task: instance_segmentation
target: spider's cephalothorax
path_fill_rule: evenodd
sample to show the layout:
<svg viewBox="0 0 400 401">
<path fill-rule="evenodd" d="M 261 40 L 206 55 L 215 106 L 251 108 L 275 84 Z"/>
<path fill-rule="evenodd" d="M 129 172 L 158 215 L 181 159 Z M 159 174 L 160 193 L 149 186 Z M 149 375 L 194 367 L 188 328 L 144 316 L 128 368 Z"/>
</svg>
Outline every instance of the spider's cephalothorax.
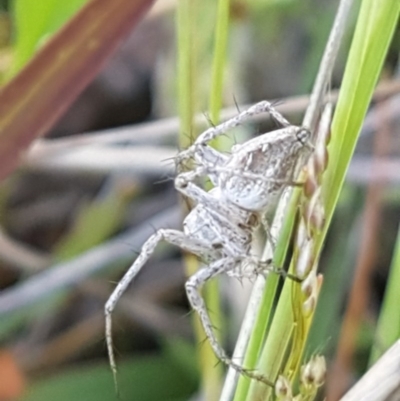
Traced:
<svg viewBox="0 0 400 401">
<path fill-rule="evenodd" d="M 310 134 L 308 130 L 293 126 L 290 126 L 265 134 L 252 139 L 240 146 L 235 146 L 229 159 L 221 166 L 218 183 L 225 198 L 230 200 L 234 204 L 247 210 L 264 212 L 274 205 L 285 187 L 294 183 L 293 180 L 294 168 L 300 156 L 304 156 L 311 151 L 312 147 L 309 142 Z"/>
<path fill-rule="evenodd" d="M 105 305 L 106 325 L 106 337 L 111 367 L 115 377 L 116 367 L 112 344 L 111 314 L 124 291 L 153 253 L 158 243 L 163 240 L 200 257 L 207 264 L 188 279 L 185 285 L 190 304 L 199 315 L 206 334 L 215 353 L 220 360 L 250 377 L 272 384 L 261 375 L 245 369 L 231 360 L 217 340 L 200 290 L 205 282 L 222 273 L 238 277 L 255 275 L 259 273 L 261 264 L 251 252 L 251 245 L 255 231 L 261 222 L 265 225 L 268 233 L 267 220 L 263 217 L 273 206 L 285 187 L 299 184 L 294 181 L 293 173 L 298 160 L 305 161 L 312 149 L 310 142 L 310 133 L 307 129 L 291 125 L 266 100 L 253 106 L 227 121 L 202 133 L 191 147 L 178 155 L 178 161 L 193 157 L 197 166 L 191 171 L 179 174 L 174 181 L 176 189 L 194 202 L 195 206 L 183 222 L 183 230 L 160 229 L 145 242 L 139 255 L 117 286 Z M 223 154 L 208 146 L 208 142 L 216 137 L 241 124 L 249 117 L 267 111 L 283 128 L 261 135 L 246 142 L 232 147 L 230 155 Z M 196 178 L 208 175 L 215 187 L 208 192 L 196 183 Z"/>
</svg>

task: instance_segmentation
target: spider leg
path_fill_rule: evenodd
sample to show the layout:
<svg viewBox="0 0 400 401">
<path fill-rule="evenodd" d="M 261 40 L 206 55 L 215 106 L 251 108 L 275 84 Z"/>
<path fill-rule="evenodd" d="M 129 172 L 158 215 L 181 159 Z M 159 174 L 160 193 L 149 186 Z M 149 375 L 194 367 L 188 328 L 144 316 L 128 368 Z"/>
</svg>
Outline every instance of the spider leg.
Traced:
<svg viewBox="0 0 400 401">
<path fill-rule="evenodd" d="M 273 118 L 276 121 L 281 125 L 285 127 L 291 125 L 280 113 L 276 111 L 270 102 L 266 101 L 262 101 L 241 112 L 234 117 L 214 127 L 211 127 L 198 136 L 193 145 L 186 150 L 181 152 L 178 157 L 181 159 L 189 158 L 194 155 L 195 155 L 199 148 L 206 144 L 215 138 L 240 125 L 251 117 L 264 112 L 268 112 Z"/>
<path fill-rule="evenodd" d="M 199 146 L 194 154 L 195 159 L 198 164 L 201 165 L 209 164 L 217 166 L 222 165 L 226 162 L 229 156 L 226 155 L 203 143 L 202 146 Z M 178 158 L 180 157 L 178 154 Z"/>
<path fill-rule="evenodd" d="M 256 275 L 261 274 L 265 276 L 270 273 L 272 273 L 276 274 L 280 276 L 284 279 L 289 279 L 297 283 L 301 283 L 305 280 L 304 279 L 299 277 L 294 274 L 290 273 L 283 268 L 274 266 L 273 262 L 272 260 L 269 260 L 265 261 L 257 261 L 256 266 L 255 273 Z"/>
<path fill-rule="evenodd" d="M 213 185 L 217 185 L 218 181 L 218 176 L 214 172 L 214 168 L 218 166 L 222 166 L 228 160 L 229 156 L 220 152 L 209 146 L 205 144 L 201 146 L 197 147 L 195 152 L 190 156 L 193 156 L 197 164 L 199 169 L 203 168 L 201 175 L 207 175 L 210 179 Z M 179 166 L 187 157 L 185 155 L 187 151 L 182 151 L 177 155 L 176 160 Z"/>
<path fill-rule="evenodd" d="M 203 169 L 198 169 L 180 174 L 175 178 L 175 188 L 184 195 L 195 201 L 195 202 L 203 204 L 219 212 L 219 214 L 226 216 L 234 215 L 234 211 L 232 211 L 219 199 L 211 194 L 211 193 L 204 190 L 193 182 L 195 178 L 203 174 Z"/>
<path fill-rule="evenodd" d="M 210 279 L 222 273 L 227 272 L 233 269 L 239 261 L 235 258 L 227 257 L 226 258 L 220 259 L 205 267 L 199 270 L 192 276 L 188 279 L 185 285 L 186 290 L 189 301 L 192 307 L 197 313 L 200 319 L 206 335 L 215 354 L 222 362 L 238 371 L 238 372 L 256 380 L 261 381 L 273 388 L 274 384 L 263 376 L 248 370 L 237 364 L 235 364 L 227 354 L 220 344 L 214 332 L 213 327 L 204 300 L 201 295 L 200 291 L 202 286 Z"/>
<path fill-rule="evenodd" d="M 155 233 L 145 242 L 139 255 L 118 284 L 109 298 L 105 306 L 105 313 L 106 329 L 105 333 L 110 365 L 113 373 L 115 386 L 117 389 L 117 371 L 112 339 L 112 314 L 119 300 L 129 285 L 154 252 L 159 242 L 163 240 L 184 250 L 197 255 L 209 254 L 212 250 L 209 246 L 189 237 L 180 231 L 169 229 L 160 229 Z"/>
<path fill-rule="evenodd" d="M 207 175 L 210 179 L 213 185 L 218 185 L 218 174 L 214 174 L 214 166 L 221 166 L 228 160 L 229 156 L 222 153 L 207 145 L 202 146 L 197 148 L 194 156 L 196 161 L 199 165 L 204 167 L 207 172 Z"/>
<path fill-rule="evenodd" d="M 276 245 L 276 241 L 272 234 L 271 229 L 269 222 L 265 213 L 263 213 L 261 217 L 261 221 L 262 227 L 263 227 L 268 241 L 271 247 L 273 255 L 275 253 Z"/>
</svg>

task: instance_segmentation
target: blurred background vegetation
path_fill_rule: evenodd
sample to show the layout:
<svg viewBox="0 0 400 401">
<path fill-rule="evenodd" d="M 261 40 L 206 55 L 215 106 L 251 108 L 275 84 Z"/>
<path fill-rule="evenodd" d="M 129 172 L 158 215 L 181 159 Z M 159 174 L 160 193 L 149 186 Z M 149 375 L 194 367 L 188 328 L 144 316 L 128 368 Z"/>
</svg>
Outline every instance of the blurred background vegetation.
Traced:
<svg viewBox="0 0 400 401">
<path fill-rule="evenodd" d="M 110 400 L 116 398 L 105 347 L 103 307 L 114 286 L 155 227 L 179 227 L 183 209 L 173 188 L 174 162 L 170 159 L 194 136 L 193 111 L 203 112 L 202 127 L 219 120 L 219 104 L 235 113 L 236 107 L 264 99 L 278 99 L 288 119 L 298 125 L 307 103 L 303 96 L 310 93 L 338 4 L 337 0 L 228 0 L 229 30 L 226 24 L 226 57 L 215 62 L 214 29 L 220 17 L 215 1 L 192 1 L 189 9 L 177 11 L 177 1 L 163 0 L 155 4 L 57 123 L 22 156 L 18 168 L 0 185 L 0 340 L 0 400 L 40 401 L 45 400 Z M 377 323 L 387 287 L 385 302 L 398 292 L 400 259 L 394 252 L 399 225 L 400 142 L 397 137 L 400 129 L 399 64 L 400 32 L 397 28 L 381 73 L 383 95 L 373 104 L 366 119 L 325 246 L 320 266 L 326 277 L 308 344 L 307 358 L 317 351 L 327 356 L 328 366 L 338 358 L 336 351 L 346 332 L 341 323 L 350 319 L 356 342 L 342 346 L 340 375 L 328 374 L 327 390 L 333 399 L 345 391 L 400 334 L 399 309 L 394 309 Z M 162 245 L 115 310 L 114 340 L 118 358 L 119 384 L 123 400 L 201 400 L 201 387 L 208 378 L 200 378 L 198 356 L 203 346 L 194 338 L 184 289 L 185 273 L 179 251 Z M 64 23 L 79 12 L 87 1 L 28 0 L 0 1 L 0 80 L 6 86 Z M 225 280 L 219 284 L 224 316 L 218 329 L 228 349 L 232 350 L 252 284 Z M 358 11 L 356 3 L 331 81 L 332 92 L 339 87 Z M 190 73 L 177 53 L 187 46 L 196 46 L 196 64 Z M 236 138 L 245 138 L 275 127 L 267 119 L 255 127 L 238 130 Z M 213 74 L 213 64 L 224 63 L 222 83 Z M 185 94 L 185 81 L 196 80 L 196 91 Z M 67 59 L 64 68 L 72 69 L 76 60 Z M 215 100 L 210 87 L 222 89 Z M 193 40 L 185 44 L 186 33 Z"/>
</svg>

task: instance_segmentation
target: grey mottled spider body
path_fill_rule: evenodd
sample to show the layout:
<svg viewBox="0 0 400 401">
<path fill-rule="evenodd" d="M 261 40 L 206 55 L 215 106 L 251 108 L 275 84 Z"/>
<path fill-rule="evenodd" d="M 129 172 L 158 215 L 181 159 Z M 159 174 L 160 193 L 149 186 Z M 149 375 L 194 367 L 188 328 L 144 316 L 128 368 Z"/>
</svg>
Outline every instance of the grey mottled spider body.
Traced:
<svg viewBox="0 0 400 401">
<path fill-rule="evenodd" d="M 247 376 L 272 384 L 262 376 L 246 370 L 232 361 L 227 355 L 215 336 L 208 312 L 200 291 L 205 282 L 222 273 L 237 277 L 254 276 L 265 268 L 251 252 L 251 244 L 255 232 L 261 221 L 268 229 L 268 225 L 264 217 L 287 185 L 296 185 L 293 175 L 295 166 L 299 157 L 309 154 L 312 148 L 309 142 L 310 134 L 308 130 L 291 125 L 278 113 L 274 110 L 269 102 L 263 101 L 240 113 L 235 117 L 202 133 L 191 147 L 178 155 L 178 161 L 193 157 L 197 166 L 192 170 L 178 175 L 175 180 L 175 186 L 178 191 L 194 201 L 195 206 L 183 221 L 183 231 L 164 229 L 159 230 L 148 239 L 143 246 L 140 254 L 119 283 L 105 305 L 106 325 L 106 337 L 111 367 L 115 377 L 116 367 L 112 344 L 111 315 L 119 299 L 128 286 L 153 253 L 158 243 L 163 240 L 200 257 L 207 264 L 188 279 L 185 285 L 190 304 L 199 315 L 207 337 L 215 353 L 220 360 Z M 283 128 L 257 137 L 239 145 L 232 147 L 230 154 L 225 155 L 208 146 L 208 142 L 216 137 L 241 124 L 250 117 L 261 112 L 269 112 L 272 116 Z M 207 192 L 196 184 L 196 179 L 203 176 L 208 176 L 216 187 Z"/>
</svg>

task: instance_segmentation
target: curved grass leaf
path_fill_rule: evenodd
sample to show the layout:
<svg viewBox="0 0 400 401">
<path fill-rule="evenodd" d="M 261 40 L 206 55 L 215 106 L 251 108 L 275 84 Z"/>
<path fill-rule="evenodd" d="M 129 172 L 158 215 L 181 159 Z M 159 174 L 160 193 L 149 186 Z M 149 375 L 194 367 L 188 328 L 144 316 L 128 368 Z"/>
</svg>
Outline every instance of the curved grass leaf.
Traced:
<svg viewBox="0 0 400 401">
<path fill-rule="evenodd" d="M 15 25 L 15 39 L 13 49 L 13 60 L 10 75 L 14 75 L 31 57 L 40 45 L 43 40 L 53 33 L 88 0 L 71 0 L 67 1 L 49 0 L 42 1 L 30 0 L 15 0 L 13 4 L 13 10 Z"/>
<path fill-rule="evenodd" d="M 87 85 L 92 80 L 123 38 L 128 35 L 152 4 L 154 0 L 92 0 L 79 12 L 39 50 L 33 58 L 0 92 L 0 179 L 5 177 L 17 166 L 20 155 L 35 138 L 44 134 L 50 129 Z"/>
</svg>

